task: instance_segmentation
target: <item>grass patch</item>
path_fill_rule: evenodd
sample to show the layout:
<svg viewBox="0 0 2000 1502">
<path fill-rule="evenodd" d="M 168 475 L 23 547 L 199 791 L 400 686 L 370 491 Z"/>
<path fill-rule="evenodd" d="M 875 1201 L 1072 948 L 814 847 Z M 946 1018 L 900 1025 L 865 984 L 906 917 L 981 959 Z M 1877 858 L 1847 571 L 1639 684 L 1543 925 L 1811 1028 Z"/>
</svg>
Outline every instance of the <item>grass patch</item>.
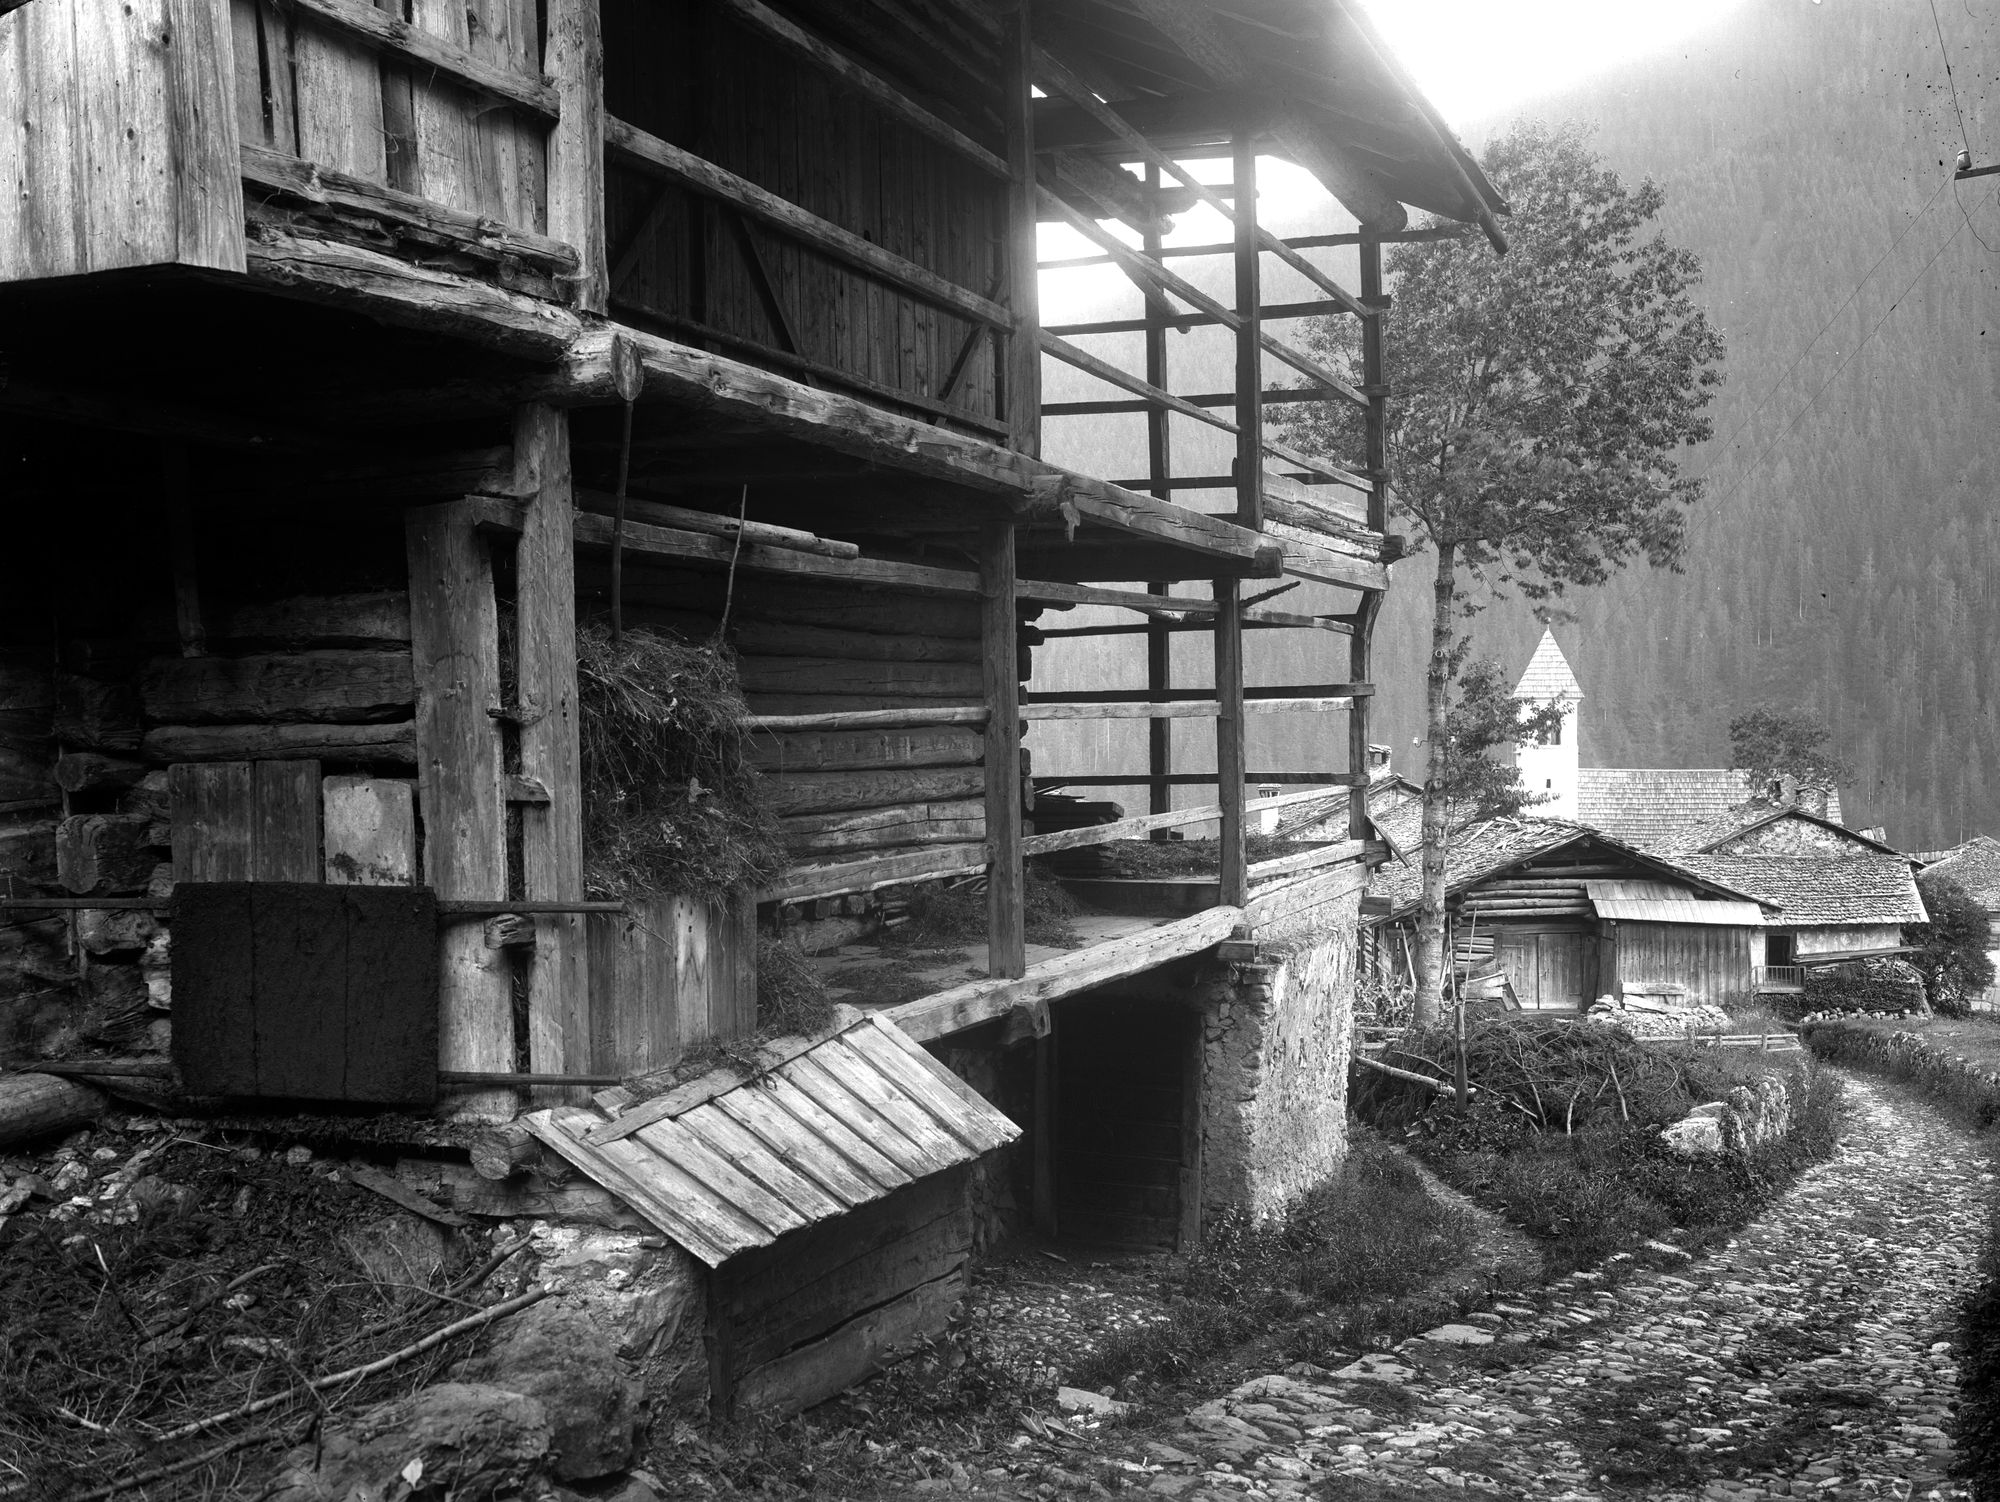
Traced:
<svg viewBox="0 0 2000 1502">
<path fill-rule="evenodd" d="M 1925 1095 L 1976 1130 L 2000 1122 L 2000 1117 L 2000 1024 L 1984 1019 L 1841 1017 L 1811 1021 L 1801 1026 L 1801 1037 L 1816 1057 L 1900 1079 L 1917 1086 Z"/>
<path fill-rule="evenodd" d="M 986 941 L 988 934 L 987 890 L 983 881 L 967 881 L 956 884 L 934 883 L 917 889 L 910 898 L 907 920 L 883 930 L 879 942 L 884 950 L 952 950 Z M 1025 874 L 1023 896 L 1024 935 L 1028 943 L 1073 949 L 1081 943 L 1072 921 L 1083 910 L 1057 880 L 1028 865 Z"/>
<path fill-rule="evenodd" d="M 1753 1051 L 1642 1045 L 1609 1029 L 1550 1019 L 1482 1023 L 1468 1037 L 1469 1077 L 1480 1090 L 1461 1114 L 1449 1098 L 1371 1074 L 1357 1091 L 1357 1109 L 1373 1120 L 1411 1132 L 1414 1149 L 1442 1178 L 1528 1232 L 1539 1242 L 1545 1278 L 1595 1265 L 1638 1240 L 1674 1231 L 1687 1244 L 1704 1244 L 1739 1226 L 1785 1187 L 1803 1167 L 1830 1154 L 1838 1137 L 1840 1092 L 1837 1078 L 1807 1060 L 1782 1063 Z M 1666 1148 L 1659 1129 L 1698 1106 L 1774 1072 L 1786 1081 L 1792 1123 L 1787 1135 L 1744 1152 L 1707 1160 L 1681 1158 Z M 1439 1076 L 1448 1075 L 1451 1039 L 1435 1034 L 1404 1040 L 1405 1062 Z"/>
<path fill-rule="evenodd" d="M 745 708 L 733 655 L 716 643 L 693 645 L 662 633 L 632 629 L 615 643 L 603 625 L 585 624 L 578 629 L 578 697 L 586 886 L 594 898 L 658 894 L 712 897 L 768 878 L 785 864 L 775 819 L 760 793 L 760 778 L 746 758 Z"/>
<path fill-rule="evenodd" d="M 1173 1317 L 1160 1325 L 1115 1336 L 1065 1380 L 1088 1388 L 1118 1382 L 1131 1376 L 1176 1381 L 1188 1378 L 1205 1359 L 1254 1338 L 1273 1342 L 1292 1359 L 1313 1359 L 1337 1347 L 1364 1346 L 1394 1323 L 1392 1302 L 1467 1259 L 1477 1233 L 1472 1217 L 1433 1198 L 1401 1153 L 1373 1139 L 1358 1139 L 1340 1171 L 1281 1218 L 1261 1224 L 1234 1217 L 1212 1229 L 1197 1254 L 1167 1264 L 1160 1280 Z"/>
<path fill-rule="evenodd" d="M 1108 842 L 1098 847 L 1108 868 L 1103 874 L 1129 879 L 1155 879 L 1218 874 L 1220 870 L 1220 842 L 1216 839 L 1186 839 L 1178 840 L 1124 840 Z M 1248 864 L 1319 848 L 1330 842 L 1287 840 L 1264 834 L 1248 834 L 1245 839 L 1246 857 Z"/>
</svg>

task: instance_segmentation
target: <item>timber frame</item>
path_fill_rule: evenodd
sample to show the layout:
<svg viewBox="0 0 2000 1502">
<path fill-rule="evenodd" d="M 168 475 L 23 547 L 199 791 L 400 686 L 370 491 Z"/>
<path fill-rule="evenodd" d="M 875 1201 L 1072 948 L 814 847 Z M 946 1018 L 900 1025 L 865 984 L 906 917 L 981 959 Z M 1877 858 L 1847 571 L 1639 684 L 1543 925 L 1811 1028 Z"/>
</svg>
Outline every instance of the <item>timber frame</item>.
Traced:
<svg viewBox="0 0 2000 1502">
<path fill-rule="evenodd" d="M 616 618 L 645 568 L 966 602 L 979 610 L 978 701 L 759 709 L 752 728 L 773 735 L 957 729 L 979 737 L 980 790 L 934 824 L 978 833 L 799 864 L 758 894 L 765 903 L 812 903 L 958 873 L 987 877 L 989 977 L 910 1004 L 900 1014 L 919 1037 L 937 1037 L 1235 940 L 1249 942 L 1358 889 L 1364 877 L 1372 629 L 1401 541 L 1387 533 L 1384 243 L 1478 226 L 1499 245 L 1500 201 L 1349 2 L 1218 7 L 1194 0 L 1028 4 L 550 0 L 538 31 L 535 6 L 480 0 L 484 27 L 419 4 L 414 25 L 354 0 L 160 0 L 95 28 L 177 27 L 172 58 L 103 49 L 78 58 L 77 149 L 126 68 L 163 70 L 168 199 L 102 204 L 22 128 L 52 83 L 33 58 L 84 0 L 34 0 L 0 20 L 1 180 L 34 189 L 0 196 L 0 423 L 119 433 L 121 443 L 199 445 L 246 491 L 287 473 L 291 504 L 317 507 L 359 494 L 404 507 L 417 683 L 414 731 L 369 740 L 369 760 L 419 767 L 427 875 L 441 898 L 542 914 L 523 1040 L 509 1023 L 507 980 L 473 926 L 446 928 L 441 1004 L 444 1070 L 584 1075 L 589 1055 L 574 669 L 580 598 L 603 580 Z M 1023 934 L 1024 862 L 1035 855 L 1204 823 L 1220 826 L 1220 902 L 1195 916 L 1030 969 Z M 1259 869 L 1245 855 L 1246 716 L 1259 712 L 1344 712 L 1349 756 L 1311 781 L 1349 789 L 1347 841 Z M 835 211 L 839 194 L 724 130 L 758 102 L 756 79 L 714 72 L 737 55 L 810 82 L 812 110 L 875 141 L 914 185 L 899 228 Z M 1021 725 L 1090 718 L 1149 720 L 1146 814 L 1054 833 L 1028 828 Z M 1035 692 L 1021 652 L 1045 639 L 1144 637 L 1143 689 Z M 1257 218 L 1258 163 L 1276 155 L 1304 164 L 1352 211 L 1354 229 L 1283 240 Z M 1103 478 L 1040 457 L 1056 425 L 1143 414 L 1146 472 Z M 1116 267 L 1144 300 L 1140 317 L 1045 326 L 1040 281 L 1084 264 Z M 519 731 L 494 724 L 492 539 L 501 538 L 521 638 Z M 1304 632 L 1338 663 L 1309 685 L 1245 688 L 1245 631 Z M 1336 459 L 1298 452 L 1272 433 L 1267 408 L 1301 400 L 1341 403 L 1359 414 L 1357 451 Z M 1175 391 L 1168 334 L 1218 328 L 1234 341 L 1230 390 Z M 1358 321 L 1361 379 L 1331 370 L 1282 331 L 1321 314 Z M 1295 612 L 1259 603 L 1257 581 L 1307 580 L 1345 592 L 1345 609 Z M 1231 440 L 1229 472 L 1178 473 L 1174 437 L 1184 423 Z M 1178 717 L 1214 721 L 1215 771 L 1176 770 L 1167 730 Z M 1198 630 L 1212 638 L 1213 687 L 1171 682 L 1172 636 Z M 1200 204 L 1230 224 L 1226 243 L 1167 245 L 1167 216 Z M 667 60 L 684 41 L 690 93 L 651 97 L 641 56 Z M 1023 630 L 1047 606 L 1109 608 L 1109 623 Z M 1040 262 L 1040 223 L 1064 224 L 1096 252 Z M 1111 389 L 1103 398 L 1043 400 L 1058 365 Z M 451 692 L 426 666 L 471 652 L 486 678 Z M 1193 258 L 1229 266 L 1230 297 L 1172 269 Z M 186 577 L 183 650 L 203 651 L 198 581 Z M 1144 368 L 1128 371 L 1091 342 L 1138 334 Z M 1306 299 L 1266 302 L 1266 277 L 1305 282 Z M 1233 182 L 1213 188 L 1188 163 L 1227 159 Z M 1174 787 L 1212 784 L 1213 801 L 1176 811 Z M 1318 253 L 1355 257 L 1359 285 L 1345 287 Z M 1406 203 L 1460 223 L 1409 230 Z M 105 359 L 117 330 L 137 336 L 131 359 Z M 507 849 L 508 818 L 524 826 L 525 858 Z"/>
</svg>

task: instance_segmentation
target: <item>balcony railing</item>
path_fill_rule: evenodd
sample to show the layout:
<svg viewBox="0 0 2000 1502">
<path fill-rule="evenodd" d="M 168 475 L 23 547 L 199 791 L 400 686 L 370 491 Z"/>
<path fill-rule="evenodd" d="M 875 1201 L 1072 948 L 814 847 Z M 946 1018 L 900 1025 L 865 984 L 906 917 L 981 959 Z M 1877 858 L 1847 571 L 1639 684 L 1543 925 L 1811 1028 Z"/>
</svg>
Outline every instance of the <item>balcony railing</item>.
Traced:
<svg viewBox="0 0 2000 1502">
<path fill-rule="evenodd" d="M 1798 992 L 1803 990 L 1803 967 L 1794 964 L 1753 966 L 1753 979 L 1756 990 L 1763 992 Z"/>
</svg>

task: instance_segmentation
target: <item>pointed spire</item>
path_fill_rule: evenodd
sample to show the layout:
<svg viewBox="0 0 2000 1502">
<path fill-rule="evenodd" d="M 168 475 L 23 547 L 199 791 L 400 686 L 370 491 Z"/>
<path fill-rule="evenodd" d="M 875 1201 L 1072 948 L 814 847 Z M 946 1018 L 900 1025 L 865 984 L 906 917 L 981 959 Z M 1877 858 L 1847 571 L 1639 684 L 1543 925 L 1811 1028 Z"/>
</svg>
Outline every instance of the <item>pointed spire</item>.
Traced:
<svg viewBox="0 0 2000 1502">
<path fill-rule="evenodd" d="M 1539 643 L 1515 689 L 1515 696 L 1539 703 L 1546 703 L 1559 698 L 1578 700 L 1584 697 L 1581 687 L 1550 629 L 1546 627 Z"/>
</svg>

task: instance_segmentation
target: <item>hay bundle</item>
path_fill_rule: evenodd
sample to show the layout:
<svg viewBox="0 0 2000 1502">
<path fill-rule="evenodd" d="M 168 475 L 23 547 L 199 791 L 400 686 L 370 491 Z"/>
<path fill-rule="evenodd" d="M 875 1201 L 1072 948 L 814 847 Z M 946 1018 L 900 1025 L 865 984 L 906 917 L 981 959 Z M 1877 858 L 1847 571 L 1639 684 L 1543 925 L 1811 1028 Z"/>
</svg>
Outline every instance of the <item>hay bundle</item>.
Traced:
<svg viewBox="0 0 2000 1502">
<path fill-rule="evenodd" d="M 745 707 L 733 658 L 720 644 L 693 645 L 655 631 L 633 630 L 614 643 L 604 626 L 592 624 L 578 629 L 578 670 L 586 883 L 592 896 L 606 898 L 653 894 L 710 897 L 762 881 L 783 867 L 783 853 L 775 825 L 746 756 Z"/>
</svg>

